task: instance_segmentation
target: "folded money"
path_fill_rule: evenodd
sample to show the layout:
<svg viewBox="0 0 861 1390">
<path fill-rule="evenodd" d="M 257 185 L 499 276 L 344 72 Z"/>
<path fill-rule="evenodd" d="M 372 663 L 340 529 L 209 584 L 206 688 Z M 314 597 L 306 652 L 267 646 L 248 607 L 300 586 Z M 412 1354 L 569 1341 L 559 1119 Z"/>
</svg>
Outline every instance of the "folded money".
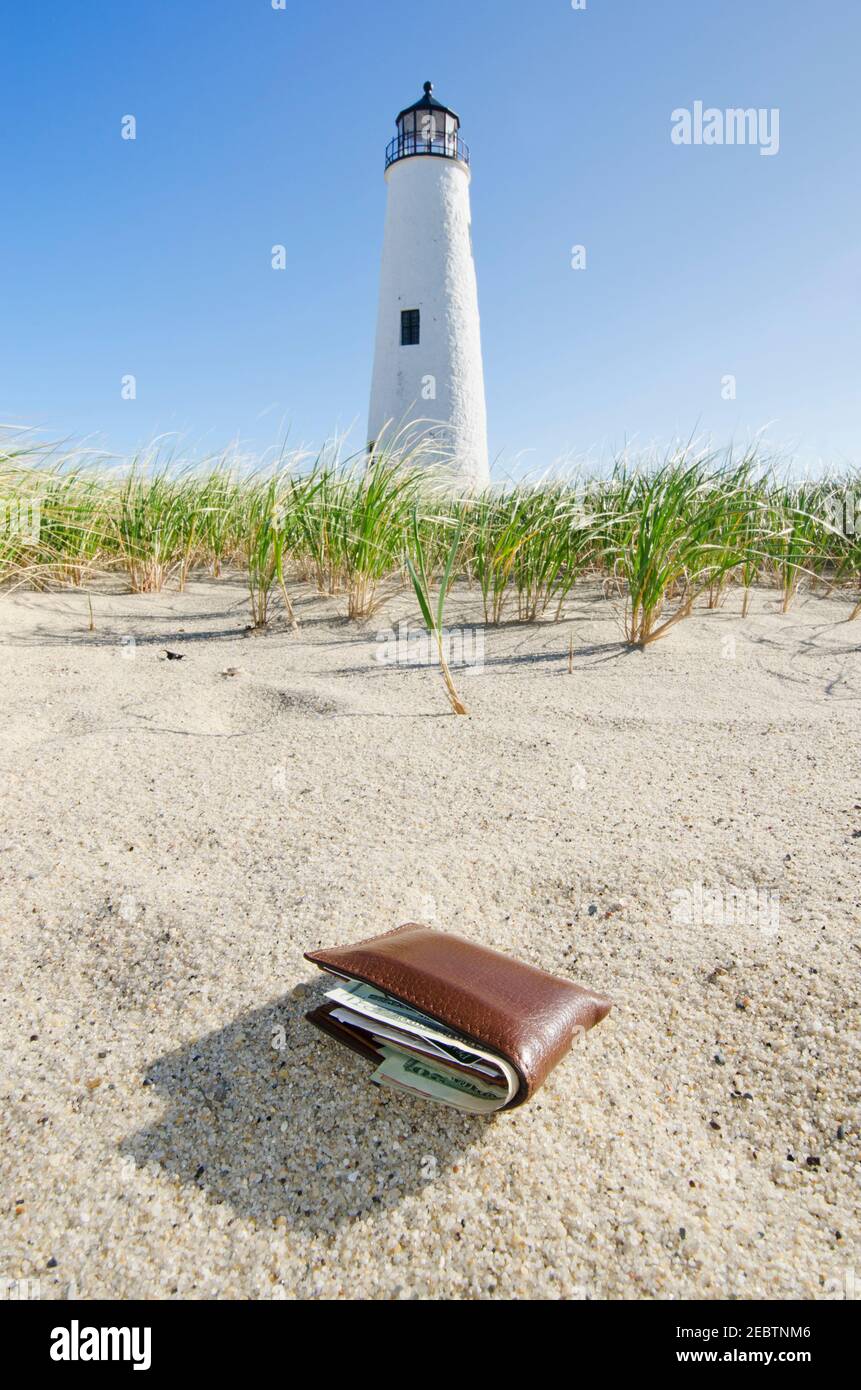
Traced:
<svg viewBox="0 0 861 1390">
<path fill-rule="evenodd" d="M 439 1063 L 397 1050 L 383 1047 L 385 1060 L 371 1078 L 378 1084 L 431 1099 L 471 1113 L 488 1113 L 501 1108 L 505 1101 L 488 1083 L 482 1084 Z"/>
<path fill-rule="evenodd" d="M 326 997 L 338 1006 L 330 1011 L 330 1019 L 344 1024 L 379 1048 L 385 1060 L 371 1078 L 376 1083 L 398 1089 L 410 1089 L 469 1111 L 484 1112 L 500 1108 L 510 1100 L 518 1089 L 519 1081 L 512 1067 L 503 1059 L 470 1045 L 468 1040 L 452 1034 L 436 1021 L 384 992 L 358 981 L 328 990 Z M 407 1058 L 414 1064 L 405 1071 Z"/>
<path fill-rule="evenodd" d="M 532 1095 L 577 1037 L 607 1016 L 611 1003 L 602 996 L 454 935 L 411 924 L 353 946 L 312 952 L 305 957 L 338 981 L 326 994 L 327 1003 L 306 1015 L 318 1028 L 378 1065 L 371 1079 L 377 1085 L 432 1100 L 476 1115 L 519 1106 Z"/>
</svg>

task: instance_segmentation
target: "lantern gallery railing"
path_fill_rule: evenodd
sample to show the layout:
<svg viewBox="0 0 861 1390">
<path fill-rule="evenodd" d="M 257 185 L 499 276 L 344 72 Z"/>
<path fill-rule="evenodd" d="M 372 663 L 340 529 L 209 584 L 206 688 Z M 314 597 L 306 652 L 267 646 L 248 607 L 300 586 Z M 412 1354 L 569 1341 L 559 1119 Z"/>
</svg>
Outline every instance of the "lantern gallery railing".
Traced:
<svg viewBox="0 0 861 1390">
<path fill-rule="evenodd" d="M 470 161 L 469 148 L 456 134 L 440 134 L 430 138 L 419 133 L 399 136 L 391 141 L 386 150 L 386 169 L 399 159 L 421 155 L 429 155 L 459 160 L 468 165 Z"/>
</svg>

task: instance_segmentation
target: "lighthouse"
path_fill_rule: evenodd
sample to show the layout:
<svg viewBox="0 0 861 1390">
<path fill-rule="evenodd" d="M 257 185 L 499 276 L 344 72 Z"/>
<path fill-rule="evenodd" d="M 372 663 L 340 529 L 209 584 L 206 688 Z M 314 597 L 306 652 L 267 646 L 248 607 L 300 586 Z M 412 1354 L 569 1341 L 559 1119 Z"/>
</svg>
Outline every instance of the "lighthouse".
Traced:
<svg viewBox="0 0 861 1390">
<path fill-rule="evenodd" d="M 461 138 L 459 116 L 434 98 L 432 82 L 424 83 L 424 96 L 397 116 L 397 133 L 386 152 L 387 204 L 368 436 L 370 451 L 396 441 L 405 446 L 422 439 L 421 458 L 431 464 L 444 463 L 465 487 L 482 488 L 489 482 L 486 411 L 477 288 L 471 233 L 469 150 Z"/>
</svg>

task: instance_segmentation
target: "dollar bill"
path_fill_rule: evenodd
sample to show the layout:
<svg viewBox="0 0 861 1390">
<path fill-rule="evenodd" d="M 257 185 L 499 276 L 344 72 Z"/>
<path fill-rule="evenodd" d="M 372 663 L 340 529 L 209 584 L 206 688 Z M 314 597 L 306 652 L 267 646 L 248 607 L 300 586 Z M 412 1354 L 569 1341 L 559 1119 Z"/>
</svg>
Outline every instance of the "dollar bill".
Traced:
<svg viewBox="0 0 861 1390">
<path fill-rule="evenodd" d="M 469 1061 L 463 1060 L 471 1054 L 454 1056 L 452 1052 L 429 1038 L 384 1024 L 345 1007 L 336 1007 L 331 1014 L 332 1019 L 363 1030 L 377 1042 L 420 1051 L 447 1062 L 458 1061 L 481 1074 L 491 1084 L 506 1086 L 506 1080 L 499 1068 L 474 1058 Z"/>
<path fill-rule="evenodd" d="M 404 1023 L 413 1023 L 419 1026 L 425 1034 L 434 1034 L 444 1037 L 452 1044 L 463 1043 L 462 1039 L 454 1038 L 445 1026 L 406 1003 L 382 991 L 358 981 L 354 981 L 327 992 L 328 998 L 357 1010 L 371 1017 L 378 1017 L 381 1022 L 391 1022 L 398 1018 Z"/>
<path fill-rule="evenodd" d="M 371 1078 L 376 1084 L 427 1098 L 472 1114 L 488 1114 L 499 1109 L 506 1103 L 504 1093 L 497 1088 L 483 1086 L 474 1078 L 446 1067 L 443 1063 L 430 1058 L 424 1059 L 383 1046 L 384 1060 Z"/>
<path fill-rule="evenodd" d="M 511 1099 L 519 1088 L 519 1077 L 508 1062 L 494 1053 L 488 1052 L 460 1037 L 451 1034 L 445 1026 L 402 1001 L 362 982 L 355 981 L 336 986 L 327 993 L 327 998 L 339 1005 L 386 1027 L 395 1029 L 434 1043 L 436 1047 L 464 1066 L 484 1069 L 489 1066 L 492 1072 L 501 1074 L 507 1089 L 506 1102 Z"/>
</svg>

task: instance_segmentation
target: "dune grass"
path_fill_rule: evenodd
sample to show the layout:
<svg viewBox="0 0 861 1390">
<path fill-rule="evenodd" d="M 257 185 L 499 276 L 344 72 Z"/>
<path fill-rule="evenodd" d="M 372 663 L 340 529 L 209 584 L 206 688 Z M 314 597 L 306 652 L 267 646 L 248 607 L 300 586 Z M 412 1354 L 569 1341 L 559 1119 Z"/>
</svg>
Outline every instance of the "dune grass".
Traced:
<svg viewBox="0 0 861 1390">
<path fill-rule="evenodd" d="M 700 607 L 719 608 L 734 589 L 742 591 L 742 616 L 747 616 L 754 586 L 770 586 L 785 613 L 805 589 L 847 596 L 847 619 L 861 617 L 861 471 L 811 483 L 784 483 L 755 450 L 740 458 L 698 453 L 689 447 L 634 466 L 624 459 L 605 476 L 511 484 L 473 495 L 459 494 L 416 453 L 395 449 L 349 460 L 281 454 L 272 464 L 249 469 L 224 456 L 192 469 L 152 454 L 118 468 L 95 456 L 41 447 L 26 437 L 0 439 L 0 582 L 6 589 L 82 587 L 107 574 L 123 575 L 130 591 L 145 594 L 185 585 L 199 571 L 215 578 L 238 571 L 247 578 L 252 626 L 265 628 L 282 609 L 292 628 L 298 623 L 289 588 L 300 580 L 343 599 L 346 617 L 359 623 L 370 620 L 391 596 L 419 583 L 424 599 L 442 576 L 442 596 L 457 577 L 480 589 L 487 623 L 559 621 L 580 577 L 600 580 L 619 613 L 626 642 L 645 651 Z"/>
<path fill-rule="evenodd" d="M 457 693 L 446 656 L 444 634 L 444 613 L 446 600 L 453 578 L 460 545 L 463 523 L 458 521 L 450 541 L 448 552 L 439 581 L 439 592 L 436 605 L 432 603 L 430 571 L 427 564 L 417 509 L 414 509 L 412 519 L 412 551 L 406 555 L 406 565 L 427 630 L 436 644 L 439 664 L 451 708 L 454 714 L 465 717 L 469 712 Z"/>
</svg>

